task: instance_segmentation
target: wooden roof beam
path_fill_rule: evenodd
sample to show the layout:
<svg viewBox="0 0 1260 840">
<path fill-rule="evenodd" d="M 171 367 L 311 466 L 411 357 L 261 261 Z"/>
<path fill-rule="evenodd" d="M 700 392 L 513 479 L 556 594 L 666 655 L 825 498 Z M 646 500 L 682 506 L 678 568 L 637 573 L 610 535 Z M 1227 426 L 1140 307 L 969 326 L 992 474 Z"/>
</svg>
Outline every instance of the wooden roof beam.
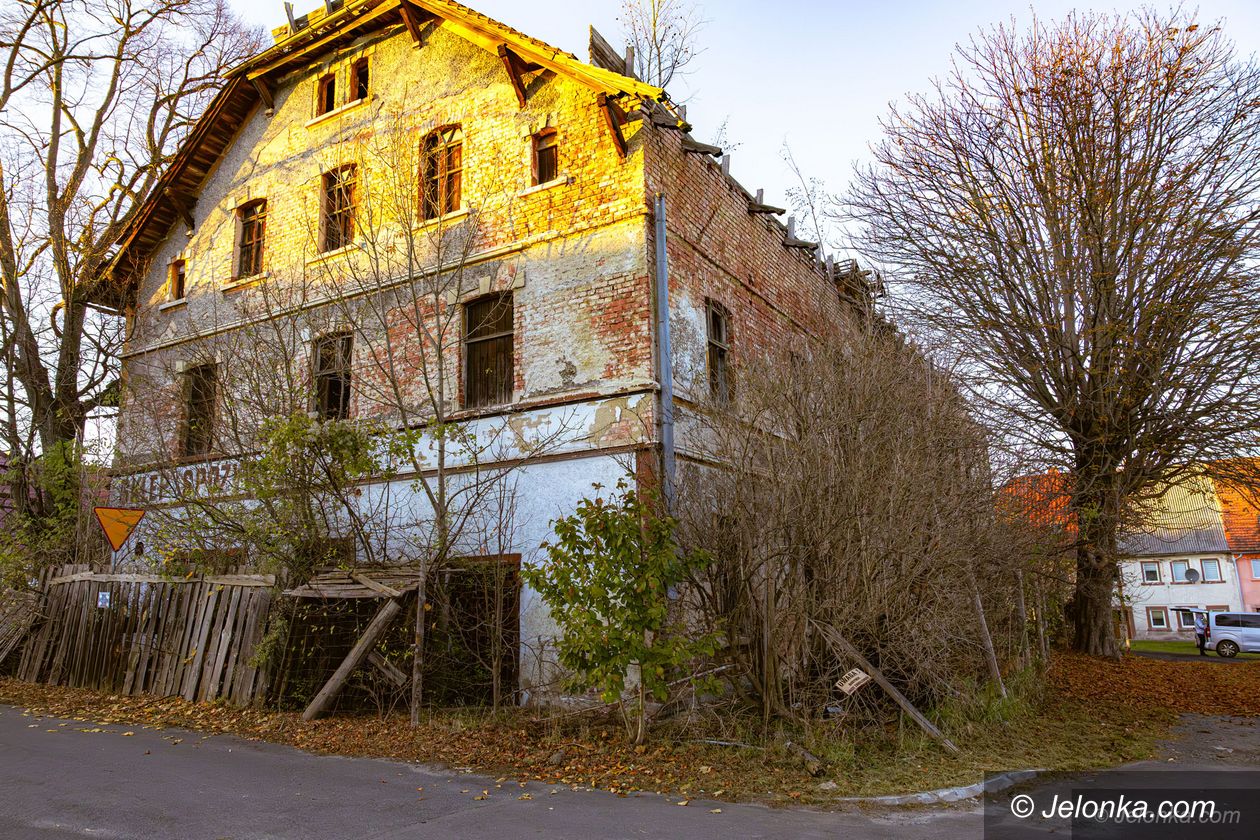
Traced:
<svg viewBox="0 0 1260 840">
<path fill-rule="evenodd" d="M 758 189 L 755 200 L 749 204 L 749 212 L 755 214 L 765 214 L 782 215 L 786 213 L 786 209 L 764 204 L 764 189 Z"/>
<path fill-rule="evenodd" d="M 682 138 L 682 148 L 685 153 L 709 155 L 713 157 L 721 157 L 723 154 L 723 149 L 717 146 L 703 143 L 696 140 L 688 134 L 684 134 Z"/>
<path fill-rule="evenodd" d="M 523 62 L 518 55 L 508 48 L 506 44 L 500 44 L 497 52 L 504 65 L 521 108 L 525 108 L 527 101 L 527 94 L 524 81 L 525 69 Z"/>
<path fill-rule="evenodd" d="M 195 231 L 195 222 L 191 212 L 195 205 L 195 199 L 190 199 L 185 195 L 172 188 L 168 188 L 165 192 L 180 218 L 185 223 L 189 236 Z"/>
<path fill-rule="evenodd" d="M 597 104 L 604 113 L 605 119 L 617 150 L 622 158 L 626 157 L 628 149 L 627 143 L 622 128 L 626 121 L 626 114 L 611 96 L 605 93 L 598 93 L 597 98 Z"/>
<path fill-rule="evenodd" d="M 431 22 L 436 20 L 435 16 L 430 13 L 417 7 L 406 0 L 400 0 L 399 9 L 404 25 L 417 46 L 422 45 L 423 29 Z"/>
<path fill-rule="evenodd" d="M 269 83 L 262 77 L 250 78 L 251 83 L 258 94 L 265 108 L 267 117 L 274 116 L 274 97 Z"/>
</svg>

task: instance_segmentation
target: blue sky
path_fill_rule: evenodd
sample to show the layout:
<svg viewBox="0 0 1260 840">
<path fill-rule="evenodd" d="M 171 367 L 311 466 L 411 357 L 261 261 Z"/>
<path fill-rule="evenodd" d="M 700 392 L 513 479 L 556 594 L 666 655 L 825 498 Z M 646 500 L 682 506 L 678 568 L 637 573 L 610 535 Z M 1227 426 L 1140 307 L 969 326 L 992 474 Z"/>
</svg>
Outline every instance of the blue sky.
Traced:
<svg viewBox="0 0 1260 840">
<path fill-rule="evenodd" d="M 889 0 L 831 2 L 712 0 L 698 4 L 708 22 L 701 36 L 706 51 L 694 62 L 695 71 L 670 91 L 676 100 L 688 101 L 688 115 L 700 140 L 711 140 L 724 120 L 728 120 L 727 139 L 737 145 L 732 158 L 732 174 L 751 190 L 765 187 L 769 200 L 780 201 L 792 178 L 781 157 L 787 140 L 803 169 L 837 191 L 845 186 L 855 161 L 866 159 L 868 145 L 879 136 L 878 121 L 891 102 L 928 89 L 932 78 L 947 71 L 954 47 L 982 27 L 1007 20 L 1056 19 L 1074 8 L 1110 12 L 1138 8 L 1142 2 L 1074 3 L 1067 0 L 976 0 L 960 3 Z M 617 46 L 620 0 L 593 0 L 581 5 L 569 0 L 462 0 L 467 5 L 585 59 L 588 24 L 593 24 Z M 1197 5 L 1201 22 L 1221 20 L 1242 54 L 1260 53 L 1260 3 L 1255 0 L 1203 0 Z M 246 19 L 271 28 L 286 20 L 281 1 L 230 0 Z M 295 0 L 297 13 L 319 6 L 317 0 Z"/>
</svg>

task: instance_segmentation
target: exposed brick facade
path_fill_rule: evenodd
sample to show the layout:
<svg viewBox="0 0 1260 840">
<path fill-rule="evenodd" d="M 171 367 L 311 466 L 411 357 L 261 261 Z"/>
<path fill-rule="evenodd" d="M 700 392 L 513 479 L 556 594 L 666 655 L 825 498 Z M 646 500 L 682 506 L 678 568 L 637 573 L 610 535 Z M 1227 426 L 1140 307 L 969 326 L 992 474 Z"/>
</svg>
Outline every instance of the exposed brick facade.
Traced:
<svg viewBox="0 0 1260 840">
<path fill-rule="evenodd" d="M 493 422 L 518 441 L 561 429 L 546 460 L 524 472 L 519 550 L 528 564 L 556 516 L 569 512 L 595 481 L 610 487 L 629 468 L 644 474 L 656 448 L 655 273 L 653 199 L 659 191 L 667 197 L 671 327 L 678 396 L 683 404 L 700 397 L 705 385 L 705 306 L 712 300 L 729 311 L 731 362 L 788 349 L 807 356 L 809 339 L 844 327 L 848 305 L 811 252 L 785 246 L 785 229 L 775 218 L 751 212 L 749 196 L 710 157 L 684 152 L 682 132 L 634 115 L 621 128 L 628 146 L 621 155 L 591 82 L 553 69 L 533 70 L 523 80 L 528 101 L 522 108 L 503 61 L 481 35 L 439 20 L 417 45 L 401 23 L 380 26 L 337 49 L 320 53 L 275 80 L 272 111 L 256 106 L 196 195 L 193 229 L 177 224 L 151 253 L 131 305 L 123 368 L 126 387 L 120 423 L 118 502 L 160 503 L 166 495 L 153 469 L 180 460 L 186 396 L 183 369 L 213 360 L 222 372 L 220 436 L 212 454 L 190 460 L 175 480 L 187 489 L 228 482 L 233 458 L 249 450 L 252 433 L 266 416 L 311 409 L 312 348 L 319 337 L 345 330 L 354 333 L 351 417 L 415 424 L 427 415 L 425 375 L 435 373 L 419 330 L 462 329 L 463 305 L 497 292 L 512 294 L 513 373 L 510 405 L 462 411 L 463 350 L 457 336 L 445 345 L 442 363 L 449 409 L 476 429 Z M 419 219 L 420 152 L 430 131 L 458 125 L 462 142 L 462 209 L 435 223 Z M 321 254 L 321 214 L 326 172 L 354 165 L 359 233 L 355 246 Z M 239 207 L 266 200 L 263 276 L 238 278 Z M 550 184 L 533 185 L 533 136 L 547 128 L 557 133 L 560 177 Z M 398 292 L 408 274 L 422 278 L 458 276 L 458 289 L 424 301 Z M 372 89 L 365 100 L 345 103 L 352 64 L 368 59 Z M 524 637 L 544 636 L 548 620 L 528 593 L 521 608 Z M 332 113 L 317 116 L 319 82 L 333 73 L 338 92 Z M 183 260 L 185 298 L 171 301 L 169 265 Z"/>
</svg>

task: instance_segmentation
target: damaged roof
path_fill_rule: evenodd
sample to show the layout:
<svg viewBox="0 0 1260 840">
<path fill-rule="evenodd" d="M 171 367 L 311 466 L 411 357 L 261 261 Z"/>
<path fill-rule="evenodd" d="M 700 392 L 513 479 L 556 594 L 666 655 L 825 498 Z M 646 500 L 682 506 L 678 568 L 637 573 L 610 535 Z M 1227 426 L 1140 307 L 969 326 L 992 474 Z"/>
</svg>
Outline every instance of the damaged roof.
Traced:
<svg viewBox="0 0 1260 840">
<path fill-rule="evenodd" d="M 448 26 L 452 32 L 493 53 L 506 48 L 524 63 L 551 70 L 626 105 L 664 107 L 681 125 L 685 125 L 664 90 L 619 73 L 582 62 L 572 55 L 463 5 L 445 0 L 343 0 L 312 12 L 275 31 L 277 43 L 229 71 L 225 86 L 219 91 L 173 157 L 172 162 L 118 241 L 118 249 L 102 281 L 90 292 L 94 303 L 120 309 L 125 299 L 125 287 L 179 221 L 192 226 L 195 201 L 207 177 L 258 105 L 271 106 L 271 83 L 289 71 L 309 63 L 313 57 L 339 49 L 366 34 L 390 26 L 406 26 L 410 31 L 417 21 Z"/>
</svg>

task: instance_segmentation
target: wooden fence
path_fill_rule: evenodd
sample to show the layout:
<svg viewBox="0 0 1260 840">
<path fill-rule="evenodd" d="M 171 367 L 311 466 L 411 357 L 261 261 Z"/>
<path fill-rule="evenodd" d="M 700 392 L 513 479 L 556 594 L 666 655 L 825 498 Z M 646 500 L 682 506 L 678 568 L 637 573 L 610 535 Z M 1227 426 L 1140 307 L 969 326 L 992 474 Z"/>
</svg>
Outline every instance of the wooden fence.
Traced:
<svg viewBox="0 0 1260 840">
<path fill-rule="evenodd" d="M 0 589 L 0 663 L 4 662 L 9 655 L 26 636 L 32 626 L 39 616 L 39 608 L 42 600 L 39 594 L 35 592 L 7 589 Z"/>
<path fill-rule="evenodd" d="M 90 688 L 123 695 L 150 694 L 201 701 L 221 698 L 244 706 L 265 696 L 269 674 L 254 663 L 254 654 L 265 632 L 275 580 L 271 575 L 232 574 L 175 579 L 143 574 L 100 574 L 85 566 L 65 566 L 47 579 L 42 612 L 45 618 L 27 639 L 17 674 L 26 681 Z"/>
</svg>

